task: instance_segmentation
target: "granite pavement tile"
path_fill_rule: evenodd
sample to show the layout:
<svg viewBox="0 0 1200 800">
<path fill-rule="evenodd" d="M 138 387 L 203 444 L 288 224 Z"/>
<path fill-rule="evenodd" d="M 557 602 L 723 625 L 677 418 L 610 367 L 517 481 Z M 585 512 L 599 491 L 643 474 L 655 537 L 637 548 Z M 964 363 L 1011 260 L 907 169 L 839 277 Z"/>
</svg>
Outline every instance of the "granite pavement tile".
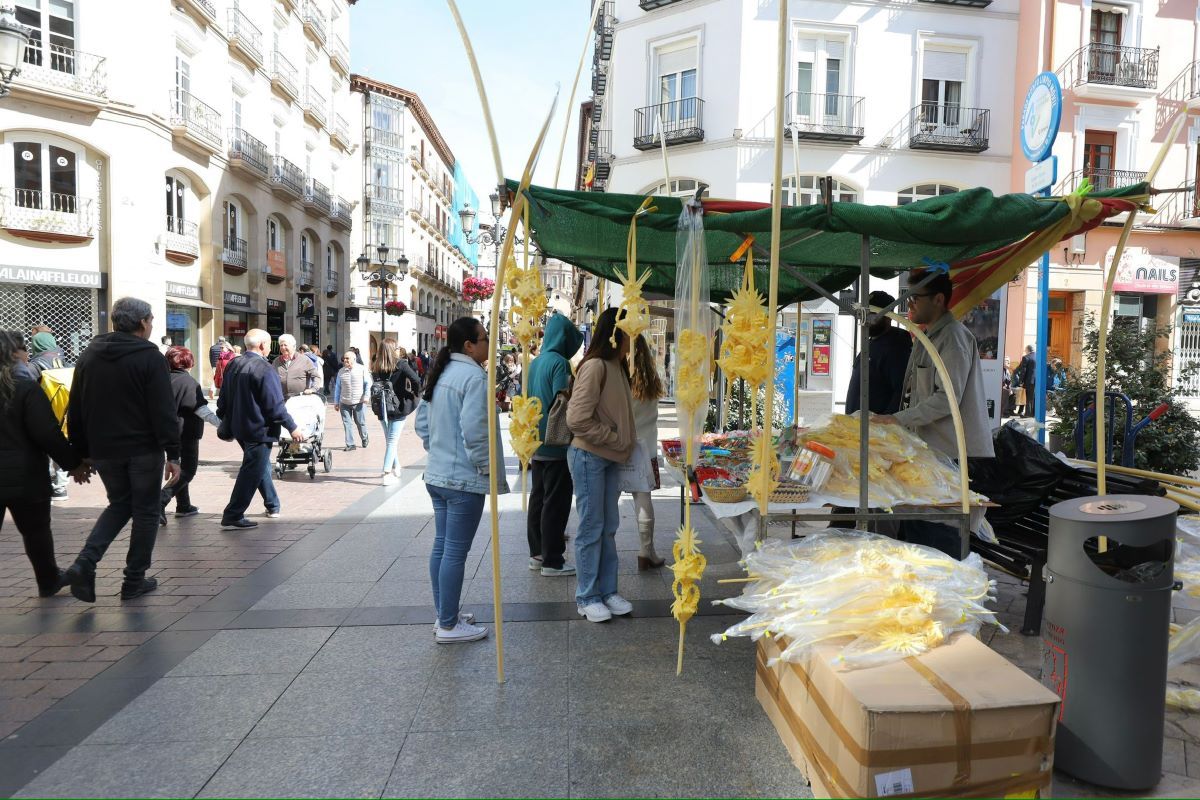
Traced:
<svg viewBox="0 0 1200 800">
<path fill-rule="evenodd" d="M 169 676 L 233 675 L 275 673 L 298 674 L 333 633 L 334 628 L 289 628 L 285 629 L 249 629 L 220 631 L 170 671 Z"/>
<path fill-rule="evenodd" d="M 452 797 L 567 797 L 569 788 L 568 748 L 554 743 L 566 743 L 567 735 L 565 728 L 524 728 L 526 729 L 440 732 L 415 732 L 408 734 L 383 794 L 383 798 Z M 470 752 L 472 757 L 456 762 L 454 770 L 443 769 L 443 759 L 446 752 Z"/>
<path fill-rule="evenodd" d="M 242 742 L 198 795 L 203 798 L 278 797 L 313 798 L 379 798 L 387 782 L 403 740 L 400 736 L 375 736 L 359 735 L 291 738 L 251 738 Z"/>
</svg>

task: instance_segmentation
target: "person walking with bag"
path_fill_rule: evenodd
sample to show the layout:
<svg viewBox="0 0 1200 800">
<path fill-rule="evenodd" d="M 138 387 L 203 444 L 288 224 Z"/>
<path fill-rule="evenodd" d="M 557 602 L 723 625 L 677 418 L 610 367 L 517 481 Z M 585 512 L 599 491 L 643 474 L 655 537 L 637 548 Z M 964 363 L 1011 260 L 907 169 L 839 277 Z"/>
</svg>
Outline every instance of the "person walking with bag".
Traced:
<svg viewBox="0 0 1200 800">
<path fill-rule="evenodd" d="M 482 365 L 491 357 L 487 329 L 473 317 L 462 317 L 447 328 L 447 346 L 442 348 L 428 371 L 426 385 L 416 413 L 415 428 L 429 456 L 424 479 L 434 509 L 435 537 L 430 560 L 430 576 L 437 615 L 436 642 L 453 643 L 480 640 L 488 635 L 488 628 L 474 625 L 472 615 L 461 613 L 461 592 L 467 556 L 480 522 L 493 468 L 499 493 L 508 493 L 498 415 L 492 398 L 487 397 L 487 374 Z M 495 462 L 489 461 L 488 413 L 495 417 Z"/>
<path fill-rule="evenodd" d="M 657 426 L 659 401 L 664 393 L 661 379 L 646 339 L 639 335 L 635 341 L 631 390 L 636 433 L 641 452 L 649 461 L 653 489 L 660 489 L 659 467 L 657 458 L 658 438 Z M 655 513 L 650 491 L 633 491 L 632 495 L 636 512 L 640 544 L 640 549 L 637 561 L 639 571 L 661 568 L 666 562 L 656 554 L 654 544 Z"/>
<path fill-rule="evenodd" d="M 175 516 L 181 519 L 199 514 L 199 509 L 191 504 L 189 486 L 198 469 L 199 442 L 203 435 L 205 421 L 218 428 L 219 420 L 205 398 L 202 388 L 189 371 L 195 366 L 194 356 L 188 348 L 180 346 L 171 346 L 164 355 L 170 371 L 170 381 L 180 433 L 181 476 L 176 482 L 163 488 L 160 493 L 160 525 L 167 525 L 166 508 L 173 498 L 176 504 Z"/>
<path fill-rule="evenodd" d="M 528 501 L 527 534 L 530 556 L 529 567 L 544 576 L 567 576 L 575 574 L 575 567 L 565 564 L 565 531 L 571 508 L 573 488 L 570 471 L 567 464 L 567 447 L 542 444 L 534 454 L 530 465 L 531 487 Z M 578 352 L 583 340 L 582 333 L 565 315 L 552 315 L 547 323 L 542 353 L 531 362 L 528 372 L 529 395 L 540 400 L 543 412 L 539 421 L 539 440 L 545 442 L 550 411 L 560 392 L 567 391 L 571 380 L 570 359 Z"/>
<path fill-rule="evenodd" d="M 618 309 L 610 308 L 602 312 L 596 323 L 591 342 L 578 368 L 565 418 L 574 437 L 567 456 L 580 524 L 575 540 L 575 556 L 578 582 L 576 594 L 577 612 L 592 622 L 602 622 L 633 611 L 632 604 L 617 593 L 618 560 L 615 537 L 619 522 L 620 470 L 635 449 L 636 432 L 626 360 L 630 346 L 629 336 L 616 327 Z"/>
<path fill-rule="evenodd" d="M 382 472 L 382 485 L 390 485 L 399 478 L 400 470 L 398 451 L 398 443 L 405 420 L 415 409 L 421 386 L 420 379 L 409 364 L 406 352 L 397 346 L 395 340 L 387 339 L 379 349 L 376 356 L 372 378 L 371 393 L 372 410 L 380 421 L 384 431 L 385 445 Z"/>
<path fill-rule="evenodd" d="M 0 527 L 7 512 L 21 535 L 26 554 L 33 568 L 39 596 L 52 596 L 65 586 L 64 572 L 57 567 L 51 524 L 51 486 L 47 455 L 69 470 L 78 482 L 86 482 L 90 471 L 62 433 L 50 403 L 38 383 L 24 378 L 18 371 L 19 353 L 25 350 L 22 336 L 14 331 L 0 331 Z"/>
<path fill-rule="evenodd" d="M 369 439 L 365 422 L 364 403 L 369 396 L 371 381 L 370 375 L 352 350 L 343 355 L 342 364 L 335 380 L 333 395 L 333 402 L 339 409 L 344 428 L 345 438 L 345 451 L 352 451 L 356 449 L 353 437 L 356 426 L 363 448 L 367 448 Z"/>
</svg>

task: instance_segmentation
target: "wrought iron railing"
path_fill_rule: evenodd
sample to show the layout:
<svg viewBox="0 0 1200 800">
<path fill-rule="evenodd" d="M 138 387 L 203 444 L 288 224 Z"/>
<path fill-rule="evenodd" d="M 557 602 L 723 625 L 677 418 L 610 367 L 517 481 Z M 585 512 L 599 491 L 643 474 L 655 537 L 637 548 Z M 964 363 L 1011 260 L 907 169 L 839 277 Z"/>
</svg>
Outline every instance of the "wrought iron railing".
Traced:
<svg viewBox="0 0 1200 800">
<path fill-rule="evenodd" d="M 350 205 L 345 199 L 338 196 L 331 196 L 331 203 L 329 215 L 332 221 L 343 226 L 348 227 L 352 225 L 351 209 Z"/>
<path fill-rule="evenodd" d="M 803 138 L 837 140 L 861 140 L 864 135 L 865 98 L 845 95 L 804 92 L 792 92 L 786 96 L 787 132 Z"/>
<path fill-rule="evenodd" d="M 1087 84 L 1099 84 L 1151 90 L 1157 87 L 1159 63 L 1159 49 L 1154 49 L 1095 43 L 1080 47 L 1057 72 L 1064 86 L 1072 88 Z"/>
<path fill-rule="evenodd" d="M 340 114 L 334 114 L 333 134 L 342 141 L 347 147 L 350 142 L 349 125 L 347 120 Z"/>
<path fill-rule="evenodd" d="M 308 260 L 301 260 L 298 272 L 298 279 L 301 284 L 309 286 L 313 285 L 314 273 L 314 265 L 312 261 Z"/>
<path fill-rule="evenodd" d="M 227 27 L 226 32 L 230 42 L 241 48 L 257 62 L 261 64 L 263 59 L 262 42 L 262 33 L 238 7 L 236 3 L 228 10 Z"/>
<path fill-rule="evenodd" d="M 230 128 L 229 133 L 229 149 L 228 153 L 230 160 L 238 159 L 266 177 L 270 170 L 271 158 L 266 144 L 249 134 L 244 128 Z"/>
<path fill-rule="evenodd" d="M 199 254 L 199 240 L 197 224 L 178 217 L 166 216 L 166 232 L 164 238 L 166 249 L 173 252 L 185 253 L 196 258 Z"/>
<path fill-rule="evenodd" d="M 47 88 L 67 90 L 98 97 L 105 97 L 107 93 L 106 59 L 100 56 L 53 44 L 47 45 L 39 40 L 30 40 L 27 45 L 18 81 Z"/>
<path fill-rule="evenodd" d="M 305 184 L 304 195 L 305 202 L 312 204 L 323 210 L 328 214 L 330 209 L 330 196 L 328 187 L 315 179 L 309 178 Z"/>
<path fill-rule="evenodd" d="M 298 73 L 290 61 L 276 49 L 273 53 L 272 68 L 272 80 L 276 82 L 286 91 L 294 97 L 299 95 Z"/>
<path fill-rule="evenodd" d="M 325 270 L 325 288 L 327 292 L 337 292 L 339 285 L 339 277 L 335 268 L 327 266 Z"/>
<path fill-rule="evenodd" d="M 321 44 L 325 43 L 327 37 L 326 22 L 323 12 L 310 0 L 306 0 L 303 7 L 302 17 L 302 21 L 305 28 L 310 29 L 312 34 Z"/>
<path fill-rule="evenodd" d="M 94 228 L 93 201 L 89 198 L 82 198 L 75 195 L 15 188 L 0 190 L 3 217 L 0 221 L 0 226 L 11 229 L 44 233 L 54 233 L 75 236 L 91 236 Z"/>
<path fill-rule="evenodd" d="M 954 150 L 981 152 L 989 147 L 990 110 L 966 107 L 948 103 L 922 103 L 909 113 L 909 147 L 913 149 Z"/>
<path fill-rule="evenodd" d="M 306 84 L 303 105 L 303 109 L 323 126 L 325 125 L 327 120 L 326 101 L 325 97 L 310 84 Z"/>
<path fill-rule="evenodd" d="M 332 61 L 336 63 L 344 70 L 349 69 L 349 48 L 339 35 L 333 34 L 329 49 Z"/>
<path fill-rule="evenodd" d="M 704 137 L 703 118 L 704 101 L 697 96 L 635 109 L 635 124 L 634 147 L 640 149 L 647 149 L 658 145 L 660 136 L 664 136 L 668 145 L 702 141 Z"/>
<path fill-rule="evenodd" d="M 1136 184 L 1145 180 L 1147 173 L 1142 171 L 1102 169 L 1083 168 L 1071 172 L 1063 178 L 1055 189 L 1055 194 L 1068 194 L 1078 189 L 1086 178 L 1089 182 L 1092 191 L 1103 191 Z"/>
<path fill-rule="evenodd" d="M 226 237 L 224 241 L 222 256 L 222 262 L 227 265 L 246 269 L 248 264 L 247 251 L 247 241 L 241 238 L 232 237 Z"/>
<path fill-rule="evenodd" d="M 404 209 L 404 198 L 402 188 L 375 184 L 367 184 L 364 188 L 369 207 L 372 212 L 383 211 L 393 216 L 400 216 Z"/>
<path fill-rule="evenodd" d="M 209 144 L 215 149 L 221 149 L 221 114 L 188 92 L 180 89 L 170 91 L 171 115 L 171 126 L 183 128 L 196 137 Z"/>
<path fill-rule="evenodd" d="M 597 37 L 595 45 L 594 63 L 598 64 L 610 60 L 612 52 L 616 19 L 615 14 L 615 0 L 601 0 L 601 8 L 596 18 L 595 29 Z"/>
<path fill-rule="evenodd" d="M 277 184 L 290 191 L 297 197 L 304 196 L 305 178 L 303 171 L 296 165 L 280 155 L 274 155 L 270 179 L 272 183 Z"/>
<path fill-rule="evenodd" d="M 1156 212 L 1154 216 L 1142 223 L 1145 227 L 1158 228 L 1172 228 L 1193 227 L 1200 222 L 1200 209 L 1195 184 L 1185 182 L 1172 191 L 1161 193 L 1155 196 L 1153 203 Z"/>
<path fill-rule="evenodd" d="M 376 127 L 368 126 L 365 131 L 366 142 L 372 147 L 377 145 L 399 151 L 403 151 L 403 133 L 400 131 L 392 131 Z"/>
<path fill-rule="evenodd" d="M 210 0 L 185 0 L 196 8 L 211 21 L 215 22 L 217 15 L 216 8 Z"/>
</svg>

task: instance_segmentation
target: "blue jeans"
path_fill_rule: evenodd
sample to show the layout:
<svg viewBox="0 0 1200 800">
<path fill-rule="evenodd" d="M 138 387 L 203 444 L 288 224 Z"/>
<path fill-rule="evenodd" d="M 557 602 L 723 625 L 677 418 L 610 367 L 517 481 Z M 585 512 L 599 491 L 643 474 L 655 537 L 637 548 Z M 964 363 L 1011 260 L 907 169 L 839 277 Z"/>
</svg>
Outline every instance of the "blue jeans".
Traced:
<svg viewBox="0 0 1200 800">
<path fill-rule="evenodd" d="M 235 481 L 229 502 L 222 513 L 222 523 L 242 519 L 256 491 L 261 494 L 267 511 L 280 511 L 280 500 L 274 486 L 271 474 L 271 442 L 238 442 L 243 450 L 243 460 Z"/>
<path fill-rule="evenodd" d="M 95 459 L 94 463 L 106 491 L 108 505 L 97 519 L 76 561 L 86 573 L 91 573 L 113 541 L 128 522 L 132 519 L 130 543 L 124 572 L 126 581 L 136 581 L 142 578 L 149 567 L 159 525 L 159 491 L 163 479 L 164 455 L 160 452 L 119 459 Z"/>
<path fill-rule="evenodd" d="M 485 495 L 425 484 L 433 504 L 435 523 L 435 538 L 430 560 L 430 575 L 439 626 L 445 629 L 453 628 L 458 621 L 465 562 L 482 515 Z"/>
<path fill-rule="evenodd" d="M 620 464 L 573 446 L 568 449 L 567 458 L 574 489 L 578 519 L 578 529 L 575 539 L 575 557 L 577 573 L 576 604 L 583 605 L 602 601 L 617 593 L 618 560 L 615 537 L 619 522 L 619 474 Z"/>
<path fill-rule="evenodd" d="M 402 432 L 405 420 L 404 418 L 380 420 L 386 441 L 382 470 L 386 474 L 394 468 L 399 468 L 398 451 L 398 440 Z"/>
<path fill-rule="evenodd" d="M 365 419 L 364 404 L 360 402 L 355 405 L 340 404 L 339 408 L 345 434 L 345 444 L 346 448 L 354 447 L 354 426 L 357 426 L 358 433 L 365 448 L 368 438 Z"/>
</svg>

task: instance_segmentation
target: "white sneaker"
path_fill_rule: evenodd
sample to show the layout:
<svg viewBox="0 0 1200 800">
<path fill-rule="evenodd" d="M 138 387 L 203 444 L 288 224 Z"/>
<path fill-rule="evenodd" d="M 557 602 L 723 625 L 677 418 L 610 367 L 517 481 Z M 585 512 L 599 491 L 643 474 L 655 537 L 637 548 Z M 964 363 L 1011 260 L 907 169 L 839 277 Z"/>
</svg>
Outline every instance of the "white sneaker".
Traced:
<svg viewBox="0 0 1200 800">
<path fill-rule="evenodd" d="M 620 616 L 628 614 L 632 612 L 633 606 L 629 601 L 617 594 L 614 594 L 604 600 L 604 604 L 611 613 L 616 616 Z"/>
<path fill-rule="evenodd" d="M 529 569 L 534 571 L 541 570 L 543 562 L 541 557 L 533 556 L 529 558 L 528 565 Z"/>
<path fill-rule="evenodd" d="M 487 628 L 460 621 L 453 629 L 447 630 L 439 627 L 436 636 L 436 643 L 455 643 L 475 641 L 485 638 L 489 632 Z"/>
<path fill-rule="evenodd" d="M 458 621 L 470 624 L 474 622 L 475 618 L 474 614 L 470 612 L 460 612 Z M 436 634 L 439 630 L 439 625 L 436 616 L 433 625 L 433 632 Z"/>
<path fill-rule="evenodd" d="M 271 518 L 273 519 L 281 517 L 281 511 L 277 510 L 273 511 L 268 510 L 265 514 L 266 518 Z"/>
<path fill-rule="evenodd" d="M 565 563 L 561 568 L 548 567 L 544 566 L 539 569 L 542 576 L 572 576 L 576 575 L 576 567 Z"/>
<path fill-rule="evenodd" d="M 586 617 L 589 622 L 603 622 L 611 620 L 613 615 L 609 608 L 603 603 L 599 602 L 593 602 L 586 605 L 577 605 L 577 610 L 580 616 Z"/>
<path fill-rule="evenodd" d="M 397 477 L 391 472 L 386 472 L 382 474 L 382 485 L 387 486 L 394 485 L 397 481 Z"/>
</svg>

